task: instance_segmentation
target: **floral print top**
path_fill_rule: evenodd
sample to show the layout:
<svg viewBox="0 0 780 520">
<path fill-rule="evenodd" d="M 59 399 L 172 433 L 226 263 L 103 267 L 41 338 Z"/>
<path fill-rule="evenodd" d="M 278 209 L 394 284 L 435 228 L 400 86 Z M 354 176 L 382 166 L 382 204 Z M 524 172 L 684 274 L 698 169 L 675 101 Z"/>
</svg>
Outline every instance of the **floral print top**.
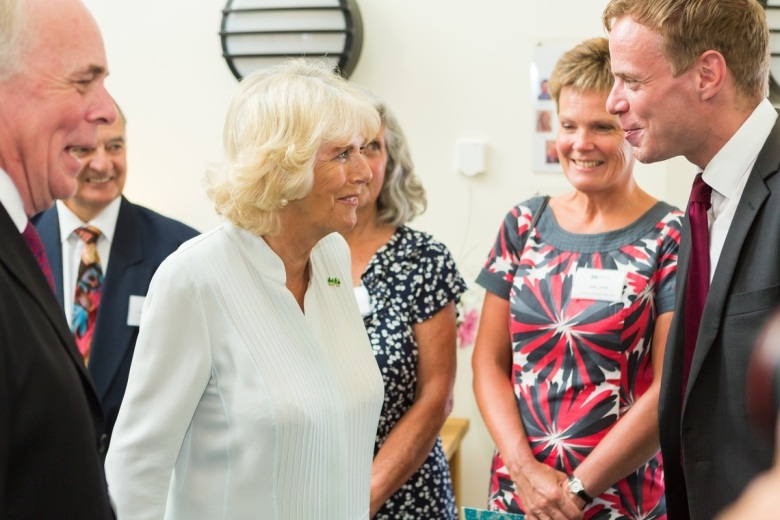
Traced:
<svg viewBox="0 0 780 520">
<path fill-rule="evenodd" d="M 550 209 L 545 209 L 535 228 L 529 231 L 530 223 L 543 198 L 537 197 L 516 206 L 508 214 L 477 282 L 488 290 L 510 302 L 510 329 L 513 353 L 512 379 L 519 412 L 535 458 L 569 475 L 648 388 L 653 379 L 651 349 L 656 316 L 673 310 L 675 281 L 682 212 L 661 201 L 626 228 L 598 234 L 573 234 L 560 227 Z M 614 485 L 585 508 L 585 519 L 666 519 L 662 458 L 659 453 L 640 469 Z M 488 509 L 496 511 L 523 512 L 515 487 L 498 451 L 492 462 Z"/>
<path fill-rule="evenodd" d="M 375 444 L 375 456 L 397 423 L 414 403 L 417 383 L 418 346 L 413 333 L 413 326 L 431 318 L 450 302 L 458 300 L 467 287 L 446 247 L 425 233 L 401 226 L 371 260 L 362 276 L 362 283 L 368 293 L 368 309 L 364 309 L 364 322 L 384 381 L 385 393 Z M 439 437 L 425 462 L 418 470 L 380 509 L 375 519 L 397 520 L 457 519 L 448 464 Z"/>
</svg>

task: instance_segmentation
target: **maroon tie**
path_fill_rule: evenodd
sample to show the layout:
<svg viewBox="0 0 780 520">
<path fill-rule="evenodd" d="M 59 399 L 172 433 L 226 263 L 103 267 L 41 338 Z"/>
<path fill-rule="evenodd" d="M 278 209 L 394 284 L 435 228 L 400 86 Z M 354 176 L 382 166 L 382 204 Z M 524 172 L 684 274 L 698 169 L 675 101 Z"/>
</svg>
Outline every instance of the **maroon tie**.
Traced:
<svg viewBox="0 0 780 520">
<path fill-rule="evenodd" d="M 34 226 L 28 221 L 27 226 L 21 234 L 39 265 L 52 290 L 56 292 L 55 285 L 50 265 L 42 242 L 39 234 Z"/>
<path fill-rule="evenodd" d="M 701 172 L 695 178 L 689 202 L 688 215 L 691 231 L 691 252 L 687 275 L 687 282 L 685 292 L 685 321 L 684 350 L 683 397 L 685 393 L 703 311 L 709 288 L 710 276 L 709 231 L 707 211 L 711 206 L 711 198 L 712 188 L 703 181 Z"/>
</svg>

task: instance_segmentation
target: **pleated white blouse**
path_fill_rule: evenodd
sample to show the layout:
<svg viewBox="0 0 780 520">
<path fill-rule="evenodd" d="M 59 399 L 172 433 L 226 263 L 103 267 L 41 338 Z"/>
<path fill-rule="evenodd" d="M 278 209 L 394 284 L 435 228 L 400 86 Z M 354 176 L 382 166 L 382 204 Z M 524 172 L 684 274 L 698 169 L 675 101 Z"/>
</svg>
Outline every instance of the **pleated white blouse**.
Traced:
<svg viewBox="0 0 780 520">
<path fill-rule="evenodd" d="M 375 434 L 382 402 L 383 384 L 353 295 L 348 245 L 337 232 L 326 237 L 311 252 L 311 282 L 305 297 L 305 315 L 285 285 L 285 266 L 263 240 L 228 223 L 188 242 L 162 264 L 153 279 L 143 309 L 139 335 L 127 387 L 106 462 L 107 479 L 119 520 L 150 519 L 331 519 L 335 520 L 368 519 L 370 478 Z"/>
</svg>

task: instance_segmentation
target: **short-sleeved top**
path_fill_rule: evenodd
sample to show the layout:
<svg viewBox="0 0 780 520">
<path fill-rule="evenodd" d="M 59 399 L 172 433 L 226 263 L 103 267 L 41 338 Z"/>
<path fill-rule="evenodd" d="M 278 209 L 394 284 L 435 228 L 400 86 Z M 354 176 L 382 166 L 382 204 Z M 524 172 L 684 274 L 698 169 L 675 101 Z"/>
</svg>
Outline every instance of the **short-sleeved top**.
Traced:
<svg viewBox="0 0 780 520">
<path fill-rule="evenodd" d="M 364 312 L 364 322 L 384 381 L 385 395 L 375 443 L 375 456 L 392 430 L 415 401 L 419 348 L 414 335 L 413 326 L 431 318 L 449 303 L 458 300 L 467 287 L 448 249 L 425 233 L 401 225 L 387 243 L 378 250 L 367 266 L 361 280 L 369 296 L 369 308 Z M 447 461 L 439 437 L 427 459 L 411 478 L 387 501 L 374 518 L 391 520 L 400 519 L 456 519 L 457 515 Z"/>
<path fill-rule="evenodd" d="M 514 207 L 507 216 L 477 282 L 491 292 L 510 301 L 510 331 L 513 353 L 512 382 L 521 418 L 535 458 L 569 475 L 651 385 L 653 377 L 651 351 L 656 316 L 673 310 L 676 268 L 682 213 L 664 202 L 658 202 L 637 220 L 622 229 L 596 234 L 573 234 L 560 227 L 549 208 L 543 211 L 535 228 L 529 231 L 531 221 L 544 198 L 538 196 Z M 666 518 L 662 459 L 660 453 L 636 471 L 607 490 L 585 508 L 585 518 Z M 492 463 L 489 503 L 490 510 L 522 512 L 516 488 L 498 452 Z"/>
</svg>

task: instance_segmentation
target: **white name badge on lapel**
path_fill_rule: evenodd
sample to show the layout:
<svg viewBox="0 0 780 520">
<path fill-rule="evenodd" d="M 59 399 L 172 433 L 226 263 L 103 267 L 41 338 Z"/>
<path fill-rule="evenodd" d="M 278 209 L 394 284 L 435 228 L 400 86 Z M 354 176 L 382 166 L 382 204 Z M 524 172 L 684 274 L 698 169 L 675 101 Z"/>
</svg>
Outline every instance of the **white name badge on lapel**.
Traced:
<svg viewBox="0 0 780 520">
<path fill-rule="evenodd" d="M 136 327 L 140 325 L 140 322 L 143 305 L 145 300 L 145 296 L 131 295 L 129 298 L 128 314 L 127 321 L 127 325 Z"/>
<path fill-rule="evenodd" d="M 586 299 L 613 302 L 619 302 L 622 298 L 623 288 L 626 277 L 626 273 L 616 270 L 608 270 L 585 268 L 580 268 L 575 272 L 571 297 L 574 299 Z"/>
</svg>

